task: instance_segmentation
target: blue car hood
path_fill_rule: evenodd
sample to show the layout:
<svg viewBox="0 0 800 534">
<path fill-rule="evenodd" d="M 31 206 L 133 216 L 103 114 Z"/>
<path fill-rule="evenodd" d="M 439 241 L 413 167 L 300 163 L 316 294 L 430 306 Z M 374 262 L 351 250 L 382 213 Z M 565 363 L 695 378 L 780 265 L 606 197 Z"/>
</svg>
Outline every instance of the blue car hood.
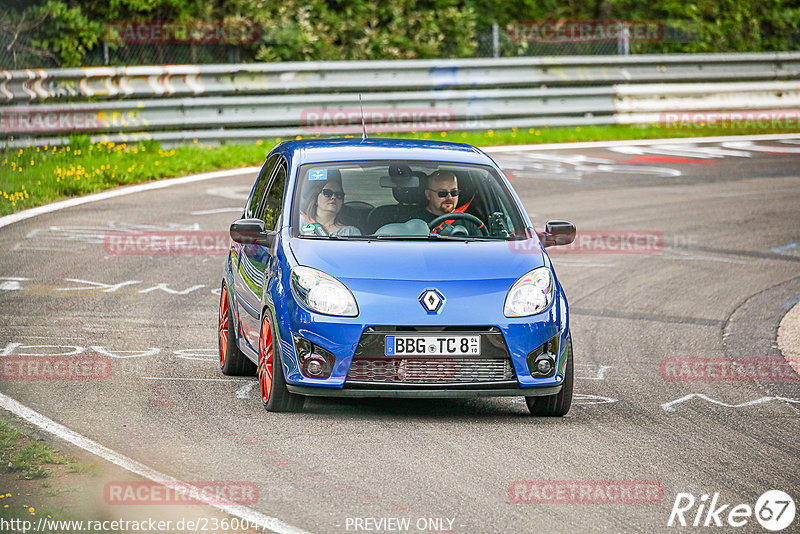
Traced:
<svg viewBox="0 0 800 534">
<path fill-rule="evenodd" d="M 410 281 L 469 280 L 501 280 L 516 279 L 532 269 L 546 265 L 544 255 L 538 240 L 482 242 L 376 241 L 339 241 L 295 238 L 290 240 L 290 247 L 298 264 L 318 269 L 343 281 L 361 279 Z"/>
</svg>

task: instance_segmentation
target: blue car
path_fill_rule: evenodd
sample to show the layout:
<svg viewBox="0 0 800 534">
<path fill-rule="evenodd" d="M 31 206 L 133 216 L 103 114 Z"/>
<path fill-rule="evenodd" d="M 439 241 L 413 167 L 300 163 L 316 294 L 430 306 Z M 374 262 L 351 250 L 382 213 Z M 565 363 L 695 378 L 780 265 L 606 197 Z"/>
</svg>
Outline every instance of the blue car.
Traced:
<svg viewBox="0 0 800 534">
<path fill-rule="evenodd" d="M 520 201 L 496 163 L 481 150 L 466 144 L 399 139 L 326 139 L 283 142 L 272 149 L 257 178 L 241 217 L 230 226 L 232 244 L 225 261 L 221 290 L 218 333 L 221 371 L 227 375 L 258 375 L 262 402 L 268 411 L 300 411 L 307 396 L 406 397 L 522 396 L 533 415 L 562 416 L 570 409 L 573 386 L 573 366 L 567 300 L 544 248 L 573 242 L 576 227 L 567 221 L 548 221 L 544 231 L 536 232 Z"/>
</svg>

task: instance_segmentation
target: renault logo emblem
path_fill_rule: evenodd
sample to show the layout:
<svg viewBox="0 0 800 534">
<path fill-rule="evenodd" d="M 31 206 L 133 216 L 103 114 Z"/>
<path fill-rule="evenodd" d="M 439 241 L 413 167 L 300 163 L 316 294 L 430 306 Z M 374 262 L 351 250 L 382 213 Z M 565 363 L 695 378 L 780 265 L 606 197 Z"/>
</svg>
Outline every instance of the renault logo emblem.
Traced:
<svg viewBox="0 0 800 534">
<path fill-rule="evenodd" d="M 436 313 L 441 307 L 445 299 L 436 289 L 429 289 L 424 291 L 419 300 L 428 313 Z"/>
</svg>

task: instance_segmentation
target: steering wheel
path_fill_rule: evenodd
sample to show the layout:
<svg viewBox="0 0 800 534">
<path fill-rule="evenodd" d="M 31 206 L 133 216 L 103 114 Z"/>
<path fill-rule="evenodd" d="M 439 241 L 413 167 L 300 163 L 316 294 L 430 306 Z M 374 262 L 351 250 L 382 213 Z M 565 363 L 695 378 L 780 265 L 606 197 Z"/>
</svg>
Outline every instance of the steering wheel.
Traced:
<svg viewBox="0 0 800 534">
<path fill-rule="evenodd" d="M 429 223 L 428 224 L 429 229 L 433 229 L 443 222 L 450 220 L 456 220 L 460 219 L 469 221 L 473 223 L 477 226 L 483 237 L 487 237 L 488 233 L 486 226 L 482 220 L 472 214 L 459 212 L 453 212 L 438 217 Z"/>
</svg>

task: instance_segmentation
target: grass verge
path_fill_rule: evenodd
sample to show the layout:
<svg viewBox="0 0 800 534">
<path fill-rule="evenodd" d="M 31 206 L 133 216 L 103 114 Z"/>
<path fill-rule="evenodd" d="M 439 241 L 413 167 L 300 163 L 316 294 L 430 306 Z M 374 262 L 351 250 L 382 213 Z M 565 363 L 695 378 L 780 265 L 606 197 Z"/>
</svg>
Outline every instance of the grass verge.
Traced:
<svg viewBox="0 0 800 534">
<path fill-rule="evenodd" d="M 72 514 L 57 503 L 59 496 L 65 503 L 70 503 L 81 489 L 77 485 L 52 487 L 51 481 L 64 477 L 63 473 L 87 473 L 96 475 L 96 467 L 79 463 L 74 459 L 41 442 L 33 440 L 11 426 L 7 421 L 0 419 L 0 523 L 13 531 L 31 531 L 41 518 L 45 517 L 53 520 L 71 519 Z M 69 534 L 80 531 L 66 527 L 57 532 L 64 534 Z M 43 506 L 38 503 L 44 500 L 50 503 Z"/>
<path fill-rule="evenodd" d="M 72 138 L 68 147 L 36 147 L 0 152 L 0 216 L 67 198 L 102 191 L 119 186 L 219 169 L 260 165 L 271 147 L 285 139 L 275 138 L 261 140 L 253 144 L 237 145 L 205 146 L 200 143 L 164 150 L 157 142 L 147 141 L 136 144 L 91 143 L 86 135 Z M 462 132 L 417 132 L 397 134 L 378 134 L 371 137 L 399 137 L 463 142 L 478 146 L 629 139 L 648 139 L 672 137 L 786 133 L 786 129 L 727 129 L 713 128 L 667 129 L 656 126 L 632 126 L 602 126 L 497 130 Z"/>
<path fill-rule="evenodd" d="M 54 449 L 43 443 L 28 439 L 25 435 L 11 427 L 6 421 L 0 420 L 0 471 L 7 473 L 17 473 L 19 478 L 29 480 L 48 477 L 53 473 L 46 467 L 50 465 L 58 465 L 75 464 L 74 459 L 64 456 Z"/>
</svg>

